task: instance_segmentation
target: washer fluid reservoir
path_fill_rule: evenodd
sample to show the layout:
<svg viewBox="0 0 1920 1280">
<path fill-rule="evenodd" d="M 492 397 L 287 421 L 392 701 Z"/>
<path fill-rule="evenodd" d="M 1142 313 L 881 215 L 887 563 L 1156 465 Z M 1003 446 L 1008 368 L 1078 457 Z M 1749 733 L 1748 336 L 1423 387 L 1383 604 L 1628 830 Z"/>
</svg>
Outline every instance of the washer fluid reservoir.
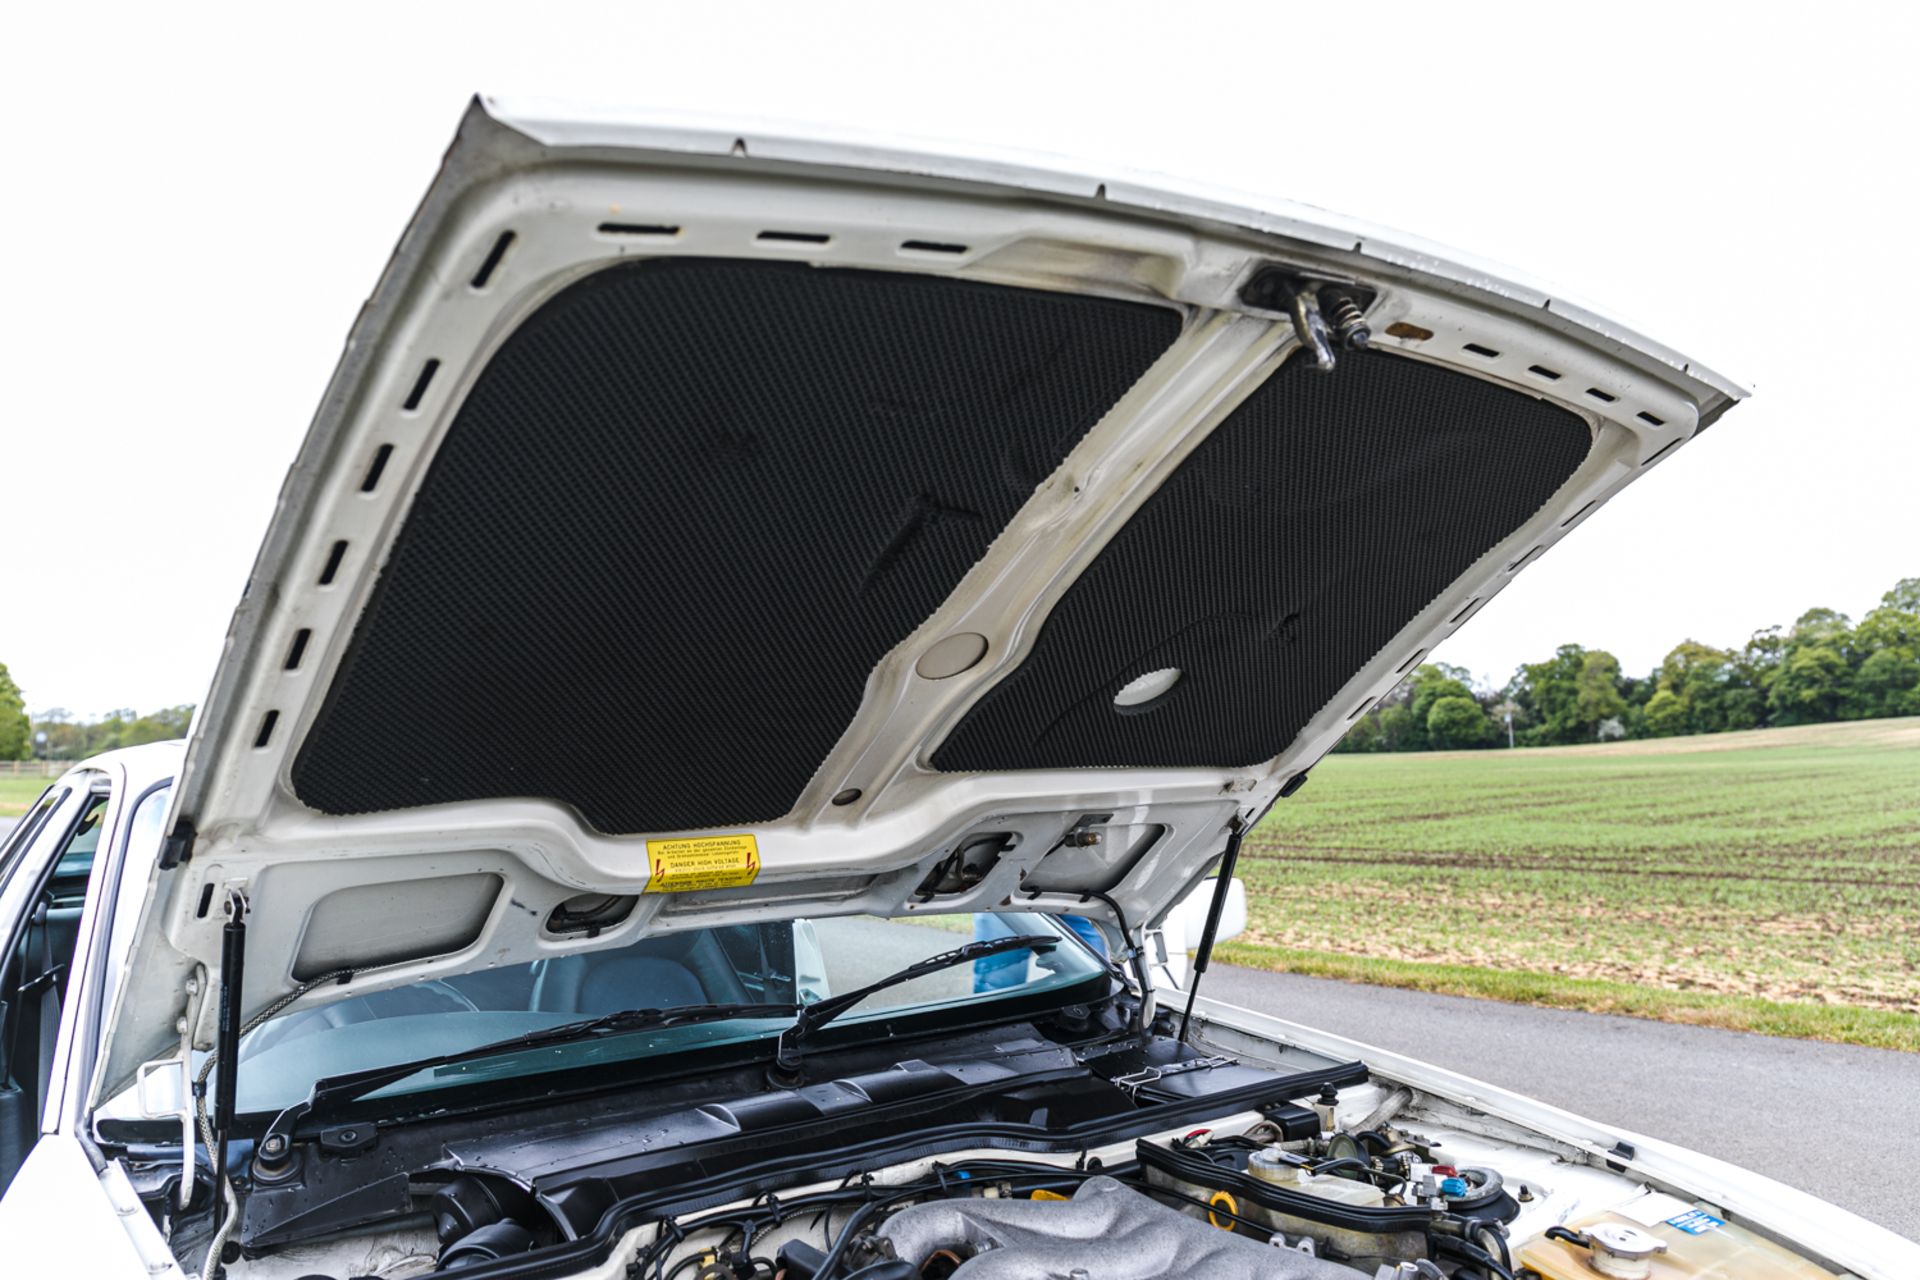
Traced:
<svg viewBox="0 0 1920 1280">
<path fill-rule="evenodd" d="M 1612 1211 L 1576 1218 L 1526 1242 L 1513 1252 L 1517 1266 L 1531 1269 L 1545 1280 L 1719 1280 L 1835 1280 L 1835 1274 L 1754 1234 L 1673 1197 L 1655 1192 Z"/>
</svg>

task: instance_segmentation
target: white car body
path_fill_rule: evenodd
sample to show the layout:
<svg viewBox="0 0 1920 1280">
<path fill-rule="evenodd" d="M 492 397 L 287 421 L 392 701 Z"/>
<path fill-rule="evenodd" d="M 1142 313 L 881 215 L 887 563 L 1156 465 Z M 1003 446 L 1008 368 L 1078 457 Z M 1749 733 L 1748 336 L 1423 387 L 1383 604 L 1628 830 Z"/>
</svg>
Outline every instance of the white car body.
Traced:
<svg viewBox="0 0 1920 1280">
<path fill-rule="evenodd" d="M 1222 844 L 1300 782 L 1360 712 L 1593 508 L 1717 418 L 1744 393 L 1714 373 L 1590 311 L 1403 237 L 1307 209 L 1258 210 L 1118 175 L 1076 175 L 1018 160 L 897 152 L 857 142 L 659 123 L 477 102 L 357 327 L 287 484 L 190 743 L 120 751 L 78 767 L 112 793 L 79 928 L 38 1143 L 0 1202 L 0 1237 L 13 1267 L 107 1277 L 186 1274 L 103 1122 L 192 1122 L 185 1076 L 218 1041 L 223 948 L 244 921 L 245 970 L 235 1016 L 250 1021 L 700 930 L 789 919 L 1024 911 L 1094 918 L 1115 954 L 1156 947 L 1150 988 L 1133 994 L 1143 1023 L 1160 993 L 1180 1002 Z M 411 742 L 351 713 L 356 685 L 388 622 L 408 611 L 409 532 L 458 504 L 432 470 L 488 373 L 554 299 L 628 261 L 709 266 L 805 262 L 882 290 L 903 278 L 1051 299 L 1091 299 L 1178 316 L 1167 342 L 955 567 L 930 613 L 905 604 L 858 686 L 834 692 L 849 721 L 793 695 L 793 746 L 766 746 L 768 776 L 799 761 L 802 784 L 743 820 L 725 806 L 765 790 L 754 745 L 689 735 L 690 753 L 721 751 L 708 808 L 648 789 L 645 756 L 565 756 L 565 741 L 509 764 L 512 778 L 561 758 L 562 794 L 489 781 L 491 750 L 457 783 L 438 776 L 468 745 L 444 726 Z M 1337 610 L 1363 587 L 1329 588 L 1246 644 L 1342 643 L 1359 655 L 1292 698 L 1311 705 L 1259 758 L 1170 765 L 1132 759 L 1124 727 L 1104 758 L 1036 764 L 1049 740 L 981 727 L 972 764 L 936 759 L 1046 644 L 1046 627 L 1137 516 L 1299 355 L 1309 324 L 1248 290 L 1283 275 L 1296 288 L 1363 299 L 1373 351 L 1337 360 L 1518 395 L 1585 433 L 1582 451 L 1517 518 L 1449 568 L 1441 588 L 1381 586 L 1362 640 Z M 1673 1197 L 1861 1280 L 1920 1275 L 1920 1248 L 1809 1195 L 1653 1139 L 1611 1130 L 1445 1070 L 1201 997 L 1193 1007 L 1196 1043 L 1249 1064 L 1356 1059 L 1371 1078 L 1342 1092 L 1335 1120 L 1351 1124 L 1405 1086 L 1402 1120 L 1534 1190 L 1511 1229 L 1516 1244 L 1555 1224 L 1650 1196 Z M 360 1275 L 378 1247 L 414 1260 L 386 1274 L 421 1274 L 416 1229 L 397 1223 L 346 1237 L 246 1249 L 230 1276 Z M 573 633 L 553 614 L 566 662 L 545 695 L 579 721 L 596 705 L 580 687 L 614 629 Z M 900 536 L 867 571 L 867 592 L 940 521 L 980 518 L 921 490 Z M 651 629 L 672 630 L 689 616 L 647 599 L 626 668 L 645 686 Z M 651 1234 L 634 1227 L 597 1260 L 543 1274 L 618 1275 Z M 1167 700 L 1242 641 L 1230 628 L 1212 649 L 1191 640 Z M 660 695 L 729 712 L 724 667 Z M 402 797 L 363 804 L 350 785 L 362 746 Z M 164 829 L 134 838 L 134 801 L 175 778 Z M 1143 664 L 1131 653 L 1084 677 L 1101 708 Z M 625 909 L 579 932 L 555 926 L 579 902 L 604 899 Z M 429 636 L 477 662 L 515 637 Z M 910 434 L 940 408 L 932 399 L 883 407 Z M 1419 559 L 1418 546 L 1360 559 L 1332 580 Z M 838 621 L 772 618 L 745 625 L 832 635 Z M 780 673 L 741 673 L 746 690 L 784 697 Z M 1231 884 L 1223 932 L 1245 920 L 1244 891 Z M 918 1156 L 872 1169 L 884 1180 L 924 1166 Z M 1292 548 L 1230 546 L 1214 554 L 1285 556 Z M 557 543 L 550 558 L 590 558 L 591 546 Z M 976 868 L 965 857 L 986 832 L 997 842 Z M 802 759 L 810 722 L 834 729 Z M 463 671 L 436 698 L 481 683 Z"/>
</svg>

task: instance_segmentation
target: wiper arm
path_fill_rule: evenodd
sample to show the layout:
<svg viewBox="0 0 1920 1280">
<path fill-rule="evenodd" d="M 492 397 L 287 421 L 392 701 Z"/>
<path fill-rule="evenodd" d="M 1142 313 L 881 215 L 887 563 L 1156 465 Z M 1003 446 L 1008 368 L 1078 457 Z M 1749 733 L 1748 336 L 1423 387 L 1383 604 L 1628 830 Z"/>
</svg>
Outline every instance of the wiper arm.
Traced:
<svg viewBox="0 0 1920 1280">
<path fill-rule="evenodd" d="M 922 960 L 866 986 L 801 1007 L 794 1024 L 781 1033 L 769 1075 L 777 1085 L 790 1086 L 800 1080 L 799 1069 L 804 1042 L 827 1023 L 876 992 L 934 973 L 982 958 L 1017 951 L 1048 951 L 1059 945 L 1061 938 L 1051 935 L 1022 935 L 978 940 Z"/>
<path fill-rule="evenodd" d="M 307 1100 L 285 1110 L 271 1125 L 267 1134 L 283 1134 L 290 1142 L 292 1125 L 333 1105 L 358 1099 L 394 1082 L 426 1070 L 474 1061 L 510 1052 L 575 1042 L 601 1035 L 725 1020 L 738 1017 L 793 1015 L 798 1006 L 781 1003 L 731 1003 L 630 1009 L 565 1023 L 526 1034 L 436 1056 L 316 1080 Z"/>
</svg>

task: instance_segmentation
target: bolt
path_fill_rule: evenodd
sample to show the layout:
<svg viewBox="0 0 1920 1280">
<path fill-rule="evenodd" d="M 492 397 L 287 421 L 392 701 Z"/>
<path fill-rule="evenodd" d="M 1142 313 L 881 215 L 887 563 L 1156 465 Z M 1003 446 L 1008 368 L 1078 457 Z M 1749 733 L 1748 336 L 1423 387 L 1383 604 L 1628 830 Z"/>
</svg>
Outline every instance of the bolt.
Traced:
<svg viewBox="0 0 1920 1280">
<path fill-rule="evenodd" d="M 261 1149 L 262 1154 L 271 1157 L 278 1157 L 287 1150 L 287 1140 L 285 1136 L 280 1134 L 271 1134 L 264 1139 Z"/>
</svg>

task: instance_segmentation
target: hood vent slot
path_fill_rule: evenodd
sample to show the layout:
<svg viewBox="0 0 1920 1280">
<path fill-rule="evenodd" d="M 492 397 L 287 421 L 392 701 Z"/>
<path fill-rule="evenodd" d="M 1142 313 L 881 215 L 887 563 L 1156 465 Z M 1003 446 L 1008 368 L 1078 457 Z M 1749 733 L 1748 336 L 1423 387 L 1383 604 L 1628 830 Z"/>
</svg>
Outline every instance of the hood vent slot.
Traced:
<svg viewBox="0 0 1920 1280">
<path fill-rule="evenodd" d="M 484 290 L 517 236 L 512 230 L 501 232 L 470 283 L 470 287 L 476 291 Z"/>
<path fill-rule="evenodd" d="M 344 559 L 349 543 L 344 540 L 338 540 L 332 545 L 318 580 L 320 586 L 328 586 L 333 583 Z"/>
<path fill-rule="evenodd" d="M 613 236 L 634 237 L 669 238 L 677 237 L 681 232 L 681 227 L 676 225 L 603 222 L 596 227 L 600 233 Z"/>
<path fill-rule="evenodd" d="M 377 450 L 367 469 L 360 487 L 361 493 L 371 493 L 376 490 L 393 450 L 392 444 L 381 444 Z"/>
<path fill-rule="evenodd" d="M 402 406 L 403 411 L 411 413 L 418 409 L 440 365 L 439 359 L 429 359 L 424 364 Z"/>
</svg>

